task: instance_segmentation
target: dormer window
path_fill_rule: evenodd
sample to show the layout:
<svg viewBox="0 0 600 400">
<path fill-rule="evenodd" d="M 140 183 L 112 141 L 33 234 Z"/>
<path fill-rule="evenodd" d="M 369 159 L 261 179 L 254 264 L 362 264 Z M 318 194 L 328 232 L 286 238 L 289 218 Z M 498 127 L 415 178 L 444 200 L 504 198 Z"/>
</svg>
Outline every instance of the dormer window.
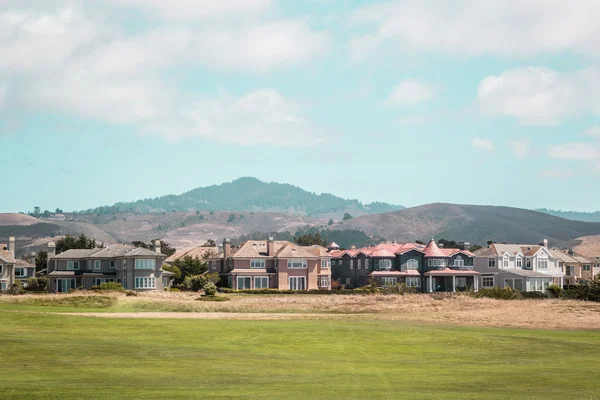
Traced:
<svg viewBox="0 0 600 400">
<path fill-rule="evenodd" d="M 406 268 L 409 269 L 418 269 L 418 260 L 414 259 L 409 259 L 406 264 Z"/>
<path fill-rule="evenodd" d="M 457 267 L 464 267 L 465 264 L 463 259 L 460 255 L 456 257 L 454 261 L 454 266 Z"/>
<path fill-rule="evenodd" d="M 503 266 L 504 268 L 508 268 L 509 266 L 509 257 L 506 255 L 504 255 L 503 260 Z"/>
<path fill-rule="evenodd" d="M 378 266 L 379 270 L 386 271 L 387 271 L 391 270 L 392 266 L 392 261 L 388 259 L 381 259 L 380 261 L 379 259 Z"/>
<path fill-rule="evenodd" d="M 522 259 L 521 257 L 517 257 L 516 260 L 516 267 L 518 268 L 522 268 Z"/>
</svg>

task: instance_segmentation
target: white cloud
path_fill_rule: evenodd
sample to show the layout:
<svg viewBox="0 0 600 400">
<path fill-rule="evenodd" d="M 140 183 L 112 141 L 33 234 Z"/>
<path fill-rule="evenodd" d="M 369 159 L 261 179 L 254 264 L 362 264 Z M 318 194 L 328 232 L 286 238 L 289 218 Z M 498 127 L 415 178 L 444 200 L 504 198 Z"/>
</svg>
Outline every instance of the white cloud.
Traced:
<svg viewBox="0 0 600 400">
<path fill-rule="evenodd" d="M 539 177 L 556 178 L 563 178 L 561 179 L 572 177 L 575 175 L 574 171 L 570 169 L 549 168 L 538 172 Z"/>
<path fill-rule="evenodd" d="M 50 6 L 46 3 L 7 1 L 0 3 L 0 79 L 9 83 L 0 87 L 0 108 L 59 113 L 98 120 L 113 124 L 127 124 L 142 132 L 160 134 L 172 139 L 187 136 L 197 136 L 234 143 L 269 143 L 273 145 L 304 145 L 318 142 L 317 130 L 299 116 L 300 112 L 294 103 L 274 90 L 256 90 L 235 99 L 227 96 L 214 99 L 214 103 L 203 94 L 184 92 L 171 67 L 204 67 L 265 73 L 275 69 L 304 64 L 325 51 L 329 43 L 329 33 L 313 31 L 305 18 L 287 19 L 275 18 L 272 14 L 272 0 L 223 0 L 219 2 L 175 0 L 169 2 L 128 0 L 124 3 L 113 1 L 83 3 L 61 0 L 59 5 Z M 154 17 L 150 24 L 130 30 L 126 20 L 105 17 L 119 11 L 115 6 L 137 7 Z M 234 107 L 238 105 L 253 109 L 256 114 L 255 120 Z M 222 114 L 207 114 L 206 104 L 218 104 Z M 240 137 L 234 130 L 260 138 Z M 219 115 L 239 120 L 219 121 Z M 298 135 L 305 135 L 309 141 L 302 142 Z M 37 4 L 36 8 L 28 9 L 27 4 Z"/>
<path fill-rule="evenodd" d="M 493 142 L 488 139 L 478 138 L 473 138 L 471 142 L 471 145 L 475 148 L 480 150 L 489 151 L 494 151 L 495 149 Z"/>
<path fill-rule="evenodd" d="M 561 0 L 490 0 L 484 1 L 462 0 L 447 1 L 431 0 L 416 1 L 406 0 L 398 0 L 371 4 L 357 10 L 351 17 L 351 22 L 360 26 L 360 33 L 353 38 L 351 46 L 356 55 L 388 43 L 406 49 L 429 52 L 440 50 L 451 54 L 472 56 L 491 55 L 528 57 L 539 55 L 572 52 L 584 55 L 599 56 L 600 26 L 597 22 L 597 17 L 600 13 L 600 1 L 583 1 L 572 3 Z"/>
<path fill-rule="evenodd" d="M 600 138 L 600 127 L 599 125 L 595 125 L 588 128 L 584 131 L 584 135 L 591 137 L 598 138 Z"/>
<path fill-rule="evenodd" d="M 478 100 L 481 111 L 488 115 L 513 117 L 518 119 L 521 123 L 531 125 L 556 125 L 566 118 L 589 114 L 600 115 L 600 68 L 594 67 L 571 73 L 559 73 L 550 69 L 541 67 L 527 67 L 507 70 L 498 76 L 488 76 L 481 81 L 478 92 Z"/>
<path fill-rule="evenodd" d="M 392 105 L 413 105 L 434 99 L 436 96 L 436 90 L 431 84 L 415 79 L 405 79 L 396 86 L 386 101 L 387 104 Z"/>
<path fill-rule="evenodd" d="M 550 158 L 571 160 L 584 161 L 600 160 L 600 148 L 589 143 L 566 143 L 562 144 L 550 145 L 548 149 L 548 154 Z"/>
<path fill-rule="evenodd" d="M 520 158 L 526 158 L 529 152 L 531 141 L 529 138 L 525 138 L 521 139 L 512 140 L 508 141 L 508 145 L 513 153 Z"/>
</svg>

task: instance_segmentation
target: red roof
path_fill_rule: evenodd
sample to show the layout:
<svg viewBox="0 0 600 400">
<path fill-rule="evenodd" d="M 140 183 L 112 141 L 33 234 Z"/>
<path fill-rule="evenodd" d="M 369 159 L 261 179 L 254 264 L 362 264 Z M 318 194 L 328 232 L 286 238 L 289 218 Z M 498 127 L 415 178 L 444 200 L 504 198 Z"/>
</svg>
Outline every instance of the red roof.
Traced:
<svg viewBox="0 0 600 400">
<path fill-rule="evenodd" d="M 448 255 L 443 251 L 439 248 L 437 244 L 433 238 L 431 238 L 431 239 L 427 245 L 424 250 L 425 256 L 426 257 L 448 257 Z M 445 249 L 448 250 L 452 250 L 450 249 Z"/>
<path fill-rule="evenodd" d="M 385 249 L 378 249 L 373 251 L 369 254 L 373 257 L 395 257 L 395 253 L 389 250 Z"/>
<path fill-rule="evenodd" d="M 471 270 L 454 270 L 447 268 L 446 268 L 442 270 L 435 270 L 424 273 L 425 276 L 441 276 L 462 275 L 467 275 L 471 276 L 475 275 L 479 275 L 479 272 L 478 272 Z"/>
<path fill-rule="evenodd" d="M 371 276 L 377 277 L 378 276 L 420 276 L 419 272 L 416 270 L 408 269 L 410 270 L 402 271 L 374 271 L 369 274 Z"/>
</svg>

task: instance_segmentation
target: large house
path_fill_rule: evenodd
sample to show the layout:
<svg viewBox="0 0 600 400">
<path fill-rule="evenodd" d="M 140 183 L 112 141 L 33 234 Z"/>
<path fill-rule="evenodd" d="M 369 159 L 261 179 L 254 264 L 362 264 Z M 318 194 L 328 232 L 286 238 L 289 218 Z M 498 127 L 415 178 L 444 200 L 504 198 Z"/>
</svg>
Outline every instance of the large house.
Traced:
<svg viewBox="0 0 600 400">
<path fill-rule="evenodd" d="M 224 239 L 222 251 L 208 259 L 208 271 L 218 273 L 226 286 L 236 290 L 269 288 L 284 290 L 303 290 L 322 289 L 329 290 L 331 286 L 331 258 L 326 249 L 320 246 L 302 246 L 286 241 L 276 241 L 272 237 L 267 240 L 250 240 L 237 247 L 232 247 L 229 239 Z"/>
<path fill-rule="evenodd" d="M 14 267 L 16 262 L 15 255 L 15 238 L 10 236 L 8 245 L 4 244 L 0 244 L 0 291 L 4 291 L 8 289 L 11 285 L 15 283 L 15 274 Z"/>
<path fill-rule="evenodd" d="M 503 288 L 508 287 L 521 291 L 545 291 L 549 285 L 554 284 L 563 286 L 565 274 L 561 271 L 560 260 L 549 250 L 547 239 L 540 245 L 503 244 L 494 243 L 475 252 L 475 270 L 481 274 L 481 288 L 488 288 L 496 286 Z"/>
<path fill-rule="evenodd" d="M 55 244 L 51 241 L 48 246 L 48 264 L 46 273 L 49 280 L 50 290 L 56 292 L 67 292 L 71 289 L 83 287 L 87 289 L 105 282 L 114 282 L 122 284 L 126 289 L 142 291 L 151 290 L 160 290 L 171 285 L 173 273 L 162 270 L 162 263 L 166 256 L 160 253 L 160 241 L 156 240 L 153 244 L 153 249 L 140 248 L 129 245 L 114 244 L 103 248 L 87 249 L 71 249 L 59 254 L 55 254 Z"/>
<path fill-rule="evenodd" d="M 387 286 L 403 283 L 424 292 L 450 292 L 469 289 L 478 290 L 478 273 L 473 270 L 473 254 L 466 249 L 441 248 L 432 238 L 426 246 L 414 243 L 401 244 L 393 242 L 359 249 L 341 250 L 334 249 L 329 252 L 332 258 L 332 277 L 345 287 L 352 288 L 364 286 L 371 281 L 375 281 L 378 285 Z"/>
</svg>

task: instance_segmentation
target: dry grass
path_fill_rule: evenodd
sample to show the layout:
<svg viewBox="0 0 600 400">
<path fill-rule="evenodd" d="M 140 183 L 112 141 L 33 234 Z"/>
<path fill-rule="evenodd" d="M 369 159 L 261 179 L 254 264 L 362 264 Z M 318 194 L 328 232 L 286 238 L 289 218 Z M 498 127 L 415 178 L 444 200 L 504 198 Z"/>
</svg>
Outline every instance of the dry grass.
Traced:
<svg viewBox="0 0 600 400">
<path fill-rule="evenodd" d="M 114 313 L 83 313 L 87 315 L 100 315 L 106 317 L 212 318 L 259 319 L 297 319 L 348 318 L 403 321 L 449 325 L 512 327 L 558 329 L 600 329 L 600 304 L 567 300 L 528 300 L 510 301 L 490 299 L 477 299 L 462 295 L 437 295 L 419 294 L 402 296 L 398 295 L 253 295 L 236 294 L 226 295 L 232 299 L 227 302 L 198 302 L 196 293 L 153 292 L 130 298 L 116 293 L 102 295 L 119 297 Z M 0 301 L 23 302 L 37 295 L 12 297 L 0 296 Z M 93 296 L 96 294 L 78 294 L 69 296 Z M 44 298 L 57 295 L 38 296 Z"/>
</svg>

